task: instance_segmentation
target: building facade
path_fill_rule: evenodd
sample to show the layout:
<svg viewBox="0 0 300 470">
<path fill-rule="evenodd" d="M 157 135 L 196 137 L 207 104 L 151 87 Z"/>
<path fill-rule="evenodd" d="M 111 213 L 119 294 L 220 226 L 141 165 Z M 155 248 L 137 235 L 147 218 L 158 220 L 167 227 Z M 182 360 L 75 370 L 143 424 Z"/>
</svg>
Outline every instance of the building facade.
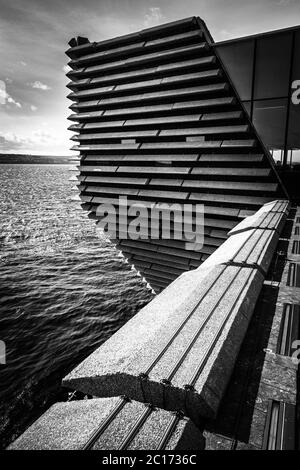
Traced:
<svg viewBox="0 0 300 470">
<path fill-rule="evenodd" d="M 227 71 L 255 127 L 264 143 L 269 149 L 277 165 L 293 167 L 300 165 L 300 71 L 300 26 L 291 28 L 217 43 L 214 46 Z"/>
</svg>

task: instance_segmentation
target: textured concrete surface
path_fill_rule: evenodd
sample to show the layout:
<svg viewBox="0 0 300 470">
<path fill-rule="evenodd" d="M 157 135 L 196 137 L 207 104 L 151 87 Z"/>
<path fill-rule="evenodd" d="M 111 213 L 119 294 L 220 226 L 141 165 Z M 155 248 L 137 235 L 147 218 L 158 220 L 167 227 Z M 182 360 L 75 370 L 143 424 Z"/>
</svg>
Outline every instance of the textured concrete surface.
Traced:
<svg viewBox="0 0 300 470">
<path fill-rule="evenodd" d="M 9 449 L 31 449 L 38 450 L 79 449 L 84 445 L 95 430 L 117 404 L 119 397 L 101 399 L 76 401 L 64 403 L 56 403 L 44 414 L 35 422 L 15 441 L 9 447 Z"/>
<path fill-rule="evenodd" d="M 146 370 L 157 354 L 165 345 L 169 337 L 193 309 L 198 305 L 205 293 L 214 283 L 224 270 L 225 266 L 212 267 L 199 271 L 191 271 L 183 274 L 154 299 L 110 338 L 99 348 L 77 367 L 63 380 L 63 384 L 70 387 L 96 395 L 106 393 L 106 387 L 108 393 L 116 378 L 120 379 L 122 374 L 137 375 Z M 140 381 L 136 382 L 136 392 L 142 401 Z M 124 393 L 124 389 L 121 384 L 120 394 Z M 99 384 L 101 391 L 97 390 Z M 119 376 L 114 378 L 115 373 Z M 127 388 L 125 393 L 129 394 Z"/>
<path fill-rule="evenodd" d="M 297 443 L 293 441 L 292 429 L 297 425 L 291 413 L 297 402 L 297 366 L 290 357 L 276 354 L 276 350 L 282 317 L 284 303 L 300 303 L 300 289 L 286 286 L 287 263 L 284 261 L 276 276 L 277 282 L 268 284 L 263 287 L 257 305 L 235 364 L 235 368 L 223 399 L 216 419 L 206 423 L 203 434 L 206 440 L 206 449 L 226 449 L 249 450 L 262 448 L 264 438 L 267 415 L 271 400 L 285 404 L 291 411 L 284 417 L 284 426 L 279 430 L 283 438 L 283 448 L 297 448 Z M 291 240 L 285 245 L 284 256 L 288 253 L 294 237 L 295 222 L 290 233 L 284 227 L 285 236 Z M 290 213 L 289 218 L 294 217 Z"/>
<path fill-rule="evenodd" d="M 202 417 L 215 417 L 230 377 L 242 342 L 263 283 L 264 275 L 268 270 L 278 239 L 277 229 L 281 223 L 281 217 L 285 218 L 285 202 L 275 202 L 262 207 L 261 213 L 268 217 L 270 213 L 277 217 L 277 210 L 281 210 L 280 216 L 272 229 L 263 229 L 249 228 L 233 235 L 220 246 L 198 269 L 183 274 L 125 325 L 103 345 L 63 379 L 63 385 L 99 397 L 120 395 L 125 391 L 130 398 L 143 402 L 150 402 L 159 407 L 169 410 L 181 410 L 197 424 L 201 425 Z"/>
<path fill-rule="evenodd" d="M 198 269 L 208 268 L 210 265 L 229 263 L 244 264 L 255 267 L 260 266 L 258 267 L 266 273 L 270 265 L 279 236 L 276 231 L 271 230 L 251 229 L 233 235 L 224 242 Z"/>
<path fill-rule="evenodd" d="M 250 221 L 244 221 L 239 224 L 235 229 L 231 230 L 229 234 L 232 235 L 255 228 L 273 230 L 281 231 L 285 223 L 285 214 L 281 212 L 280 213 L 270 212 L 271 213 L 266 213 L 262 215 L 258 218 L 256 218 L 254 222 L 250 223 Z"/>
<path fill-rule="evenodd" d="M 64 380 L 64 385 L 97 396 L 115 396 L 125 391 L 132 399 L 149 402 L 169 410 L 182 410 L 198 424 L 201 423 L 201 417 L 215 415 L 231 374 L 235 359 L 249 322 L 254 305 L 262 285 L 263 277 L 256 269 L 235 267 L 218 266 L 210 271 L 206 277 L 199 278 L 199 283 L 187 302 L 180 303 L 176 311 L 161 310 L 161 302 L 156 299 L 158 311 L 150 304 L 74 370 Z M 189 383 L 194 373 L 202 362 L 203 369 L 190 390 L 186 390 L 185 385 Z M 146 371 L 154 360 L 163 351 L 162 355 L 149 372 L 148 379 L 142 380 L 139 375 Z M 173 341 L 168 345 L 169 340 L 178 327 L 190 313 L 190 317 Z M 163 385 L 162 380 L 170 378 L 171 385 Z M 184 352 L 189 344 L 191 349 Z"/>
<path fill-rule="evenodd" d="M 206 364 L 194 385 L 194 394 L 189 394 L 186 407 L 190 410 L 188 414 L 195 422 L 201 422 L 201 418 L 202 412 L 200 406 L 196 406 L 195 396 L 195 392 L 199 394 L 212 411 L 212 416 L 216 416 L 234 367 L 235 361 L 246 332 L 255 306 L 256 300 L 262 287 L 263 277 L 257 270 L 245 269 L 241 270 L 240 274 L 227 291 L 226 295 L 215 314 L 214 322 L 211 326 L 214 335 L 219 328 L 221 331 L 220 336 L 213 349 L 209 351 Z M 225 323 L 220 324 L 220 320 L 221 314 L 230 316 Z"/>
<path fill-rule="evenodd" d="M 280 232 L 285 222 L 285 217 L 287 214 L 289 207 L 288 201 L 273 201 L 265 204 L 254 214 L 246 218 L 232 229 L 228 234 L 233 235 L 245 231 L 256 228 L 267 229 L 272 230 L 276 229 Z"/>
<path fill-rule="evenodd" d="M 64 385 L 93 395 L 110 397 L 59 404 L 55 405 L 20 437 L 10 448 L 63 449 L 77 449 L 83 446 L 119 401 L 118 395 L 125 393 L 135 400 L 126 404 L 93 445 L 93 449 L 117 450 L 131 432 L 135 424 L 148 407 L 143 402 L 155 404 L 156 408 L 150 413 L 146 421 L 129 442 L 127 449 L 157 449 L 166 430 L 175 416 L 170 411 L 181 410 L 186 417 L 179 420 L 166 445 L 166 449 L 239 449 L 261 449 L 269 402 L 272 399 L 292 405 L 296 403 L 297 368 L 290 358 L 276 355 L 270 345 L 276 345 L 279 333 L 283 302 L 299 301 L 299 289 L 286 286 L 286 266 L 281 279 L 278 299 L 276 290 L 270 286 L 262 287 L 264 279 L 263 271 L 267 269 L 278 239 L 277 231 L 250 228 L 230 236 L 231 244 L 224 244 L 196 270 L 184 273 L 163 292 L 64 379 Z M 285 203 L 279 201 L 268 205 L 274 214 L 276 209 L 285 215 Z M 260 299 L 253 319 L 252 313 L 260 293 Z M 205 428 L 203 435 L 198 430 Z"/>
<path fill-rule="evenodd" d="M 265 207 L 269 210 L 270 206 L 271 207 L 271 211 L 279 212 L 283 212 L 286 214 L 288 214 L 290 206 L 290 202 L 285 199 L 278 199 L 280 200 L 276 200 L 265 203 L 263 207 Z"/>
<path fill-rule="evenodd" d="M 97 430 L 119 402 L 120 397 L 84 400 L 55 404 L 50 409 L 10 446 L 8 450 L 59 450 L 63 449 L 72 450 L 80 450 Z M 92 447 L 93 450 L 117 450 L 132 430 L 136 422 L 148 407 L 144 404 L 136 402 L 128 402 L 121 410 L 98 438 Z M 157 449 L 170 423 L 174 418 L 174 414 L 160 409 L 154 409 L 143 425 L 136 433 L 128 446 L 128 450 L 153 450 Z M 165 449 L 170 450 L 201 450 L 204 446 L 203 436 L 190 420 L 185 417 L 181 417 L 173 431 L 167 439 Z"/>
</svg>

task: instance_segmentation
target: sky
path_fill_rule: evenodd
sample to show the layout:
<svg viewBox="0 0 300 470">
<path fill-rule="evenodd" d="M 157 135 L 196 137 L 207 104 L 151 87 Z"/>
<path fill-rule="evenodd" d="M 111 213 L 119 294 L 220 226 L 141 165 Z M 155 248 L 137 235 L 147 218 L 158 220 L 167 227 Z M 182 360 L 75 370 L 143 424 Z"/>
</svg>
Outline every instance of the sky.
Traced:
<svg viewBox="0 0 300 470">
<path fill-rule="evenodd" d="M 70 38 L 80 35 L 87 37 L 91 41 L 99 41 L 139 30 L 145 28 L 192 16 L 199 16 L 204 19 L 215 41 L 219 41 L 297 25 L 300 25 L 300 0 L 53 0 L 0 0 L 0 153 L 24 153 L 46 155 L 71 155 L 71 133 L 66 129 L 70 124 L 66 117 L 72 112 L 68 109 L 70 103 L 66 96 L 71 91 L 65 87 L 68 81 L 66 75 L 68 58 L 65 54 Z"/>
</svg>

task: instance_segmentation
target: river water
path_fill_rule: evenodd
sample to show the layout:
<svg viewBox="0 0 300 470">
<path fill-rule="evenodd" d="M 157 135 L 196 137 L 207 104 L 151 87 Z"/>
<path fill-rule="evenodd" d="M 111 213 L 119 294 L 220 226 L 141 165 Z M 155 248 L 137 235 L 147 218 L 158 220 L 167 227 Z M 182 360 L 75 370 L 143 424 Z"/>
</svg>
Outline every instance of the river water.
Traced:
<svg viewBox="0 0 300 470">
<path fill-rule="evenodd" d="M 0 339 L 6 347 L 6 364 L 0 364 L 0 444 L 3 448 L 55 401 L 67 398 L 67 394 L 60 386 L 60 379 L 72 368 L 100 345 L 139 310 L 150 301 L 153 295 L 141 278 L 120 255 L 116 249 L 96 228 L 95 222 L 89 219 L 78 202 L 73 202 L 72 184 L 69 180 L 69 165 L 3 165 L 0 169 Z"/>
</svg>

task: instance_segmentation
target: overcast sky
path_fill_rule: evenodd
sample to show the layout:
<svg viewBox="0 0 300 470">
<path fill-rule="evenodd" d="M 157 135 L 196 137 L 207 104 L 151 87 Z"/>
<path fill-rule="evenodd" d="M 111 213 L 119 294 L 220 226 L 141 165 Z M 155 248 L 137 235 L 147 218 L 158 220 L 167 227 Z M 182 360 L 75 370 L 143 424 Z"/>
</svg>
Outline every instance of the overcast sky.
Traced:
<svg viewBox="0 0 300 470">
<path fill-rule="evenodd" d="M 70 146 L 67 116 L 70 112 L 67 94 L 65 71 L 68 60 L 64 53 L 70 38 L 79 35 L 87 36 L 91 41 L 98 41 L 189 16 L 199 16 L 204 19 L 215 41 L 223 40 L 296 25 L 300 23 L 300 0 L 96 0 L 0 0 L 0 152 L 68 155 Z"/>
</svg>

